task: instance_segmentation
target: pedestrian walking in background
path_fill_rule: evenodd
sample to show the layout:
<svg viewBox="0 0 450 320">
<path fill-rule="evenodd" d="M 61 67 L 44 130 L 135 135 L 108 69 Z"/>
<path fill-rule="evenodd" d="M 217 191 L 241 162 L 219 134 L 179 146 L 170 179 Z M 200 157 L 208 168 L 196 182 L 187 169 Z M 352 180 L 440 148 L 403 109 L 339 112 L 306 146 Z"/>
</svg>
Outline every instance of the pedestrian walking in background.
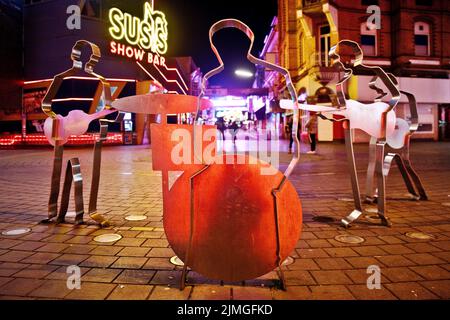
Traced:
<svg viewBox="0 0 450 320">
<path fill-rule="evenodd" d="M 290 141 L 289 145 L 289 149 L 288 153 L 291 154 L 292 154 L 292 148 L 294 140 L 292 133 L 293 131 L 293 123 L 294 115 L 290 116 L 287 124 L 286 133 L 289 137 Z M 301 123 L 299 119 L 297 134 L 297 137 L 300 141 Z"/>
<path fill-rule="evenodd" d="M 305 126 L 311 143 L 311 150 L 306 153 L 310 154 L 316 154 L 316 143 L 318 128 L 318 118 L 316 113 L 312 113 L 309 120 Z"/>
</svg>

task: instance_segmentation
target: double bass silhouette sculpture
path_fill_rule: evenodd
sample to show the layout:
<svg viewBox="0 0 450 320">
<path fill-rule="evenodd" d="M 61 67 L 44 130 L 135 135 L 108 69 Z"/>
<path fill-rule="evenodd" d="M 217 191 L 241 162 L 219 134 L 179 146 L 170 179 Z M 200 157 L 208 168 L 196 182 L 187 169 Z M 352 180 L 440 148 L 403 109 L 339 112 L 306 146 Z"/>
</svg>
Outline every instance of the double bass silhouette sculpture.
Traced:
<svg viewBox="0 0 450 320">
<path fill-rule="evenodd" d="M 193 125 L 167 124 L 167 114 L 184 113 L 195 113 L 197 120 L 201 111 L 212 107 L 212 103 L 204 97 L 207 81 L 224 69 L 223 61 L 213 42 L 213 35 L 222 29 L 235 28 L 245 33 L 251 42 L 247 55 L 249 61 L 280 73 L 284 76 L 294 107 L 294 114 L 298 114 L 297 96 L 288 71 L 278 66 L 256 58 L 251 53 L 255 36 L 248 26 L 236 19 L 226 19 L 213 24 L 209 33 L 211 47 L 220 65 L 203 77 L 200 97 L 160 94 L 152 94 L 123 98 L 113 102 L 113 107 L 120 111 L 161 115 L 161 123 L 151 125 L 153 170 L 162 170 L 163 209 L 163 222 L 167 238 L 173 250 L 184 263 L 180 287 L 184 288 L 188 267 L 212 279 L 228 281 L 241 281 L 256 278 L 278 268 L 281 286 L 285 286 L 281 264 L 294 249 L 300 236 L 302 221 L 301 203 L 295 188 L 288 179 L 300 159 L 297 151 L 284 174 L 273 167 L 272 174 L 261 174 L 271 165 L 249 155 L 242 156 L 218 154 L 215 142 L 218 135 L 216 126 L 198 125 L 196 120 Z M 183 154 L 185 162 L 174 161 L 174 150 L 178 150 L 180 137 L 188 136 Z M 183 172 L 174 182 L 170 179 L 171 171 Z M 293 132 L 297 132 L 298 120 L 295 120 Z M 202 156 L 206 153 L 213 154 L 207 160 Z M 205 140 L 205 131 L 212 133 Z M 299 145 L 297 135 L 293 139 Z"/>
</svg>

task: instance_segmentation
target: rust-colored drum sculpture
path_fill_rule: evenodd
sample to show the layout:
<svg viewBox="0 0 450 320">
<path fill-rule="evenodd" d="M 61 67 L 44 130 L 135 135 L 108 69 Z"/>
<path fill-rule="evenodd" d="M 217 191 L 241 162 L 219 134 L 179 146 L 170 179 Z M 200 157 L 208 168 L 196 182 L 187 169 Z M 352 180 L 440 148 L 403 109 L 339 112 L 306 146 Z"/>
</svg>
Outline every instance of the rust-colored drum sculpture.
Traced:
<svg viewBox="0 0 450 320">
<path fill-rule="evenodd" d="M 280 171 L 275 175 L 261 175 L 261 164 L 213 164 L 194 179 L 193 188 L 194 219 L 191 227 L 189 203 L 190 183 L 189 175 L 185 172 L 175 183 L 167 195 L 168 200 L 164 206 L 164 226 L 168 240 L 177 255 L 193 269 L 210 278 L 229 281 L 238 281 L 255 278 L 265 274 L 278 267 L 278 260 L 284 261 L 294 249 L 299 237 L 302 219 L 302 214 L 300 201 L 290 181 L 276 197 L 278 216 L 280 248 L 277 248 L 277 226 L 275 214 L 275 198 L 271 192 L 282 182 L 283 176 Z M 190 255 L 186 254 L 189 245 L 191 228 L 193 232 Z M 245 163 L 249 163 L 248 157 Z"/>
<path fill-rule="evenodd" d="M 212 164 L 195 164 L 195 152 L 186 163 L 175 164 L 171 158 L 172 151 L 179 142 L 172 139 L 175 129 L 193 133 L 193 126 L 187 125 L 166 124 L 166 114 L 196 111 L 198 98 L 189 96 L 152 94 L 148 95 L 123 98 L 114 102 L 113 106 L 119 110 L 127 112 L 162 114 L 162 124 L 151 124 L 153 169 L 162 171 L 163 180 L 164 220 L 164 227 L 168 240 L 176 254 L 191 268 L 210 278 L 228 281 L 238 281 L 256 278 L 276 268 L 294 249 L 300 235 L 302 220 L 301 203 L 293 186 L 287 179 L 283 189 L 278 193 L 273 193 L 285 177 L 281 172 L 271 175 L 261 175 L 261 170 L 269 165 L 245 155 L 245 162 L 235 154 L 233 159 L 226 159 L 227 155 L 216 155 Z M 183 171 L 176 181 L 169 187 L 169 171 Z M 202 154 L 214 141 L 203 144 L 198 153 Z M 203 131 L 216 128 L 212 126 L 195 126 Z M 210 107 L 209 101 L 202 100 L 202 110 Z M 166 108 L 161 109 L 161 101 L 165 104 Z M 191 219 L 191 196 L 193 206 Z"/>
<path fill-rule="evenodd" d="M 223 69 L 223 63 L 216 49 L 212 46 L 221 66 L 204 75 L 200 97 L 160 94 L 151 94 L 124 98 L 113 102 L 113 107 L 120 111 L 161 115 L 161 124 L 151 124 L 153 170 L 162 171 L 164 214 L 164 228 L 170 245 L 185 264 L 181 285 L 184 286 L 187 266 L 209 278 L 228 281 L 241 281 L 256 278 L 278 268 L 283 289 L 284 281 L 280 266 L 293 250 L 300 236 L 302 220 L 302 212 L 300 200 L 295 189 L 288 179 L 300 158 L 298 137 L 293 135 L 298 149 L 284 174 L 264 162 L 247 155 L 236 155 L 218 154 L 216 148 L 216 126 L 167 124 L 167 114 L 196 113 L 196 120 L 200 111 L 211 108 L 212 102 L 202 98 L 207 79 Z M 298 130 L 298 107 L 296 93 L 287 70 L 251 56 L 251 46 L 247 57 L 252 62 L 281 73 L 284 77 L 294 105 L 294 133 Z M 244 32 L 253 43 L 253 33 L 242 21 L 227 19 L 214 24 L 210 31 L 210 41 L 215 32 L 225 28 L 236 28 Z M 175 180 L 171 179 L 174 172 L 182 172 Z"/>
</svg>

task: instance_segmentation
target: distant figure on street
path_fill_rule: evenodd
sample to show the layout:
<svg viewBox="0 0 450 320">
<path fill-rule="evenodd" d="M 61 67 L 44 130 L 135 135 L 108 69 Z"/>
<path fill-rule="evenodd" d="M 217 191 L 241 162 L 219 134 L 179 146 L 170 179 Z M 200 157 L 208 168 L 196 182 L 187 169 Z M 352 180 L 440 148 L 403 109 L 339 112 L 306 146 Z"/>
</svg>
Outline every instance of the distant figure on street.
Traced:
<svg viewBox="0 0 450 320">
<path fill-rule="evenodd" d="M 291 154 L 292 154 L 292 148 L 294 140 L 292 133 L 293 131 L 293 125 L 294 115 L 290 116 L 287 124 L 286 133 L 289 137 L 290 141 L 289 145 L 289 149 L 288 153 Z M 301 123 L 300 121 L 299 121 L 297 135 L 297 137 L 300 141 Z"/>
<path fill-rule="evenodd" d="M 306 153 L 310 154 L 316 154 L 316 141 L 318 129 L 318 119 L 317 114 L 313 113 L 310 118 L 305 127 L 309 136 L 310 141 L 311 145 L 311 150 Z"/>
</svg>

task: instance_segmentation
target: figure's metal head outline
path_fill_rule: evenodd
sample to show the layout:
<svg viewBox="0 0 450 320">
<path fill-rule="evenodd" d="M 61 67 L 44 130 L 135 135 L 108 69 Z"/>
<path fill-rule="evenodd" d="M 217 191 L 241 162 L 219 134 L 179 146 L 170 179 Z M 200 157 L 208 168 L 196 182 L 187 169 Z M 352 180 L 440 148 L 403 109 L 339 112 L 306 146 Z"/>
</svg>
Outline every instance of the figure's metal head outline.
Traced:
<svg viewBox="0 0 450 320">
<path fill-rule="evenodd" d="M 105 109 L 109 110 L 111 107 L 112 98 L 110 84 L 104 77 L 94 72 L 94 68 L 101 58 L 101 53 L 99 47 L 93 43 L 85 40 L 78 40 L 72 49 L 71 55 L 71 59 L 73 62 L 73 67 L 55 76 L 42 102 L 42 110 L 49 118 L 55 119 L 57 115 L 52 108 L 52 103 L 58 92 L 65 78 L 73 76 L 82 71 L 96 78 L 101 82 L 103 90 L 103 94 L 105 105 L 103 109 L 98 111 Z M 83 68 L 83 63 L 81 60 L 81 50 L 85 47 L 89 47 L 91 50 L 90 58 Z"/>
<path fill-rule="evenodd" d="M 344 91 L 344 83 L 347 82 L 356 71 L 361 70 L 368 71 L 374 74 L 374 76 L 369 83 L 369 87 L 373 90 L 377 92 L 379 96 L 374 101 L 379 101 L 389 93 L 376 86 L 376 80 L 379 78 L 390 92 L 391 98 L 388 103 L 389 105 L 389 111 L 393 109 L 399 102 L 401 94 L 398 88 L 398 83 L 396 79 L 394 81 L 380 66 L 368 66 L 363 64 L 363 51 L 358 43 L 350 40 L 342 40 L 330 49 L 329 54 L 333 65 L 339 72 L 343 71 L 345 73 L 343 78 L 339 80 L 336 86 L 336 91 L 338 99 L 339 107 L 345 107 L 345 103 L 346 99 Z M 339 51 L 342 46 L 350 47 L 355 57 L 353 61 L 350 62 L 349 67 L 346 67 L 342 61 Z"/>
<path fill-rule="evenodd" d="M 201 84 L 201 91 L 199 97 L 199 103 L 195 119 L 198 119 L 201 98 L 205 95 L 207 80 L 218 74 L 224 70 L 224 63 L 219 52 L 214 44 L 213 37 L 217 32 L 223 29 L 230 28 L 240 29 L 250 40 L 250 45 L 247 54 L 247 59 L 255 65 L 260 65 L 266 68 L 277 72 L 284 76 L 286 83 L 286 87 L 289 92 L 294 105 L 294 112 L 293 135 L 297 147 L 297 151 L 292 160 L 289 166 L 284 174 L 286 178 L 289 176 L 295 167 L 299 160 L 300 154 L 300 143 L 297 136 L 299 112 L 297 93 L 288 70 L 282 67 L 255 57 L 251 52 L 253 48 L 255 38 L 254 33 L 246 24 L 236 19 L 224 19 L 217 22 L 212 25 L 209 31 L 209 38 L 211 47 L 219 63 L 219 66 L 206 73 L 203 78 Z"/>
</svg>

